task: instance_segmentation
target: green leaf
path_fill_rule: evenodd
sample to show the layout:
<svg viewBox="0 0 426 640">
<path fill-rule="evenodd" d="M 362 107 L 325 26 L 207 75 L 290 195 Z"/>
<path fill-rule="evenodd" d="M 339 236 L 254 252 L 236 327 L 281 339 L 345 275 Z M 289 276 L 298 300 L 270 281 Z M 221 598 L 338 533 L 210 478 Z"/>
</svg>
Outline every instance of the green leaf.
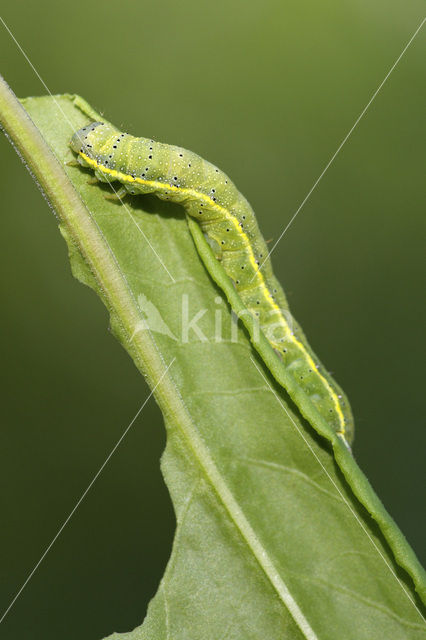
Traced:
<svg viewBox="0 0 426 640">
<path fill-rule="evenodd" d="M 167 445 L 161 465 L 176 511 L 177 527 L 171 558 L 143 625 L 131 633 L 111 636 L 123 640 L 190 640 L 308 638 L 366 640 L 388 638 L 395 640 L 425 638 L 425 629 L 418 592 L 424 594 L 425 583 L 420 565 L 399 530 L 384 510 L 349 453 L 326 434 L 322 437 L 305 421 L 252 348 L 244 326 L 233 335 L 230 310 L 225 299 L 204 268 L 181 209 L 149 197 L 128 198 L 125 206 L 104 200 L 108 188 L 87 185 L 88 172 L 63 164 L 73 157 L 67 145 L 73 131 L 97 116 L 82 100 L 69 96 L 30 98 L 22 102 L 43 138 L 39 138 L 3 88 L 0 92 L 0 115 L 4 126 L 33 171 L 59 217 L 61 231 L 67 242 L 74 275 L 97 291 L 110 313 L 112 329 L 150 384 L 166 419 Z M 196 331 L 182 332 L 182 318 L 200 314 Z M 49 157 L 46 142 L 69 176 L 70 185 L 54 158 Z M 222 322 L 221 336 L 218 340 L 218 311 Z"/>
</svg>

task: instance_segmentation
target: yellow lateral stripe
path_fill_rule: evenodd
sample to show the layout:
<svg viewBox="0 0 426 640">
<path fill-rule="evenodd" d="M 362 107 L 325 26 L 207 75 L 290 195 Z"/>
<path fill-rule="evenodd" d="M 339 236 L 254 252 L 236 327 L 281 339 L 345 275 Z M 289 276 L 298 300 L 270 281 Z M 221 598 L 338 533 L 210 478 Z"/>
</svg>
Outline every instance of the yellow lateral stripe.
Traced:
<svg viewBox="0 0 426 640">
<path fill-rule="evenodd" d="M 95 169 L 101 169 L 103 173 L 107 174 L 121 182 L 136 183 L 151 186 L 157 190 L 164 190 L 181 193 L 206 202 L 210 208 L 218 211 L 231 221 L 238 233 L 242 238 L 244 244 L 248 251 L 250 262 L 260 282 L 261 291 L 269 305 L 273 307 L 279 313 L 281 326 L 283 326 L 288 337 L 304 354 L 311 368 L 319 376 L 328 392 L 332 397 L 341 426 L 341 433 L 345 436 L 345 421 L 338 397 L 328 382 L 320 373 L 317 369 L 315 363 L 310 355 L 306 350 L 303 344 L 295 338 L 286 322 L 281 310 L 272 298 L 271 294 L 267 287 L 262 273 L 257 265 L 251 244 L 249 238 L 240 226 L 237 219 L 225 208 L 212 201 L 210 197 L 194 189 L 179 187 L 158 181 L 152 180 L 147 180 L 117 171 L 104 166 L 80 151 L 79 155 L 86 161 L 88 165 Z"/>
</svg>

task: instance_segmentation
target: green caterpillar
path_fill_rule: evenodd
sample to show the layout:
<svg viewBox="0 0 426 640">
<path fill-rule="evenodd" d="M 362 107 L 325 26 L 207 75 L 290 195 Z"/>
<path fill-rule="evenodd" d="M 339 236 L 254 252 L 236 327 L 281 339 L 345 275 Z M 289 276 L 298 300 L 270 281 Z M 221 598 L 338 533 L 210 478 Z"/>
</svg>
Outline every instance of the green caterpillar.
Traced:
<svg viewBox="0 0 426 640">
<path fill-rule="evenodd" d="M 120 198 L 127 194 L 142 194 L 153 193 L 162 200 L 169 200 L 181 204 L 188 215 L 197 221 L 224 270 L 232 281 L 245 306 L 258 322 L 263 333 L 282 361 L 282 364 L 324 420 L 350 445 L 353 438 L 353 421 L 348 401 L 336 383 L 318 362 L 299 326 L 291 318 L 284 292 L 273 274 L 265 242 L 259 230 L 253 210 L 229 178 L 216 167 L 188 150 L 123 133 L 108 123 L 94 122 L 73 134 L 70 145 L 81 165 L 94 169 L 97 180 L 108 183 L 118 180 L 122 185 L 115 195 Z M 303 414 L 307 413 L 290 388 L 287 390 Z"/>
</svg>

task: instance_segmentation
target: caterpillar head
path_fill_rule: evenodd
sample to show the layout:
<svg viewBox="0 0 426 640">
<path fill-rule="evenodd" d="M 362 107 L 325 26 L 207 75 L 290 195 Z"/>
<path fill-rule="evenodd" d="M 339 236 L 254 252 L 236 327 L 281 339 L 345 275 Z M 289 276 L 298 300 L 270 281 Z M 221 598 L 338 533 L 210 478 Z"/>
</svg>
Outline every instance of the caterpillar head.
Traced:
<svg viewBox="0 0 426 640">
<path fill-rule="evenodd" d="M 117 130 L 110 125 L 100 122 L 93 122 L 74 133 L 70 142 L 71 149 L 76 153 L 83 153 L 90 157 L 94 157 L 102 146 Z"/>
</svg>

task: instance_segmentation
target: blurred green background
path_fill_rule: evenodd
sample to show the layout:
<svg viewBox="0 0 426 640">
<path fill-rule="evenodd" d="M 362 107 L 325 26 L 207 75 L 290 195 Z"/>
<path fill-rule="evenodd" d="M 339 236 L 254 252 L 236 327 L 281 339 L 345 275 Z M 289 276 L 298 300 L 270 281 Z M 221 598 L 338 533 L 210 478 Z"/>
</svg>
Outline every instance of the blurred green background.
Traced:
<svg viewBox="0 0 426 640">
<path fill-rule="evenodd" d="M 52 93 L 77 92 L 124 130 L 187 147 L 225 169 L 253 205 L 265 238 L 277 238 L 420 23 L 424 4 L 419 1 L 285 2 L 276 0 L 246 1 L 81 2 L 63 3 L 46 0 L 36 3 L 9 3 L 2 16 Z M 356 420 L 355 457 L 420 557 L 425 558 L 421 517 L 424 500 L 424 292 L 422 254 L 425 225 L 422 186 L 424 147 L 420 136 L 426 88 L 421 79 L 426 41 L 426 27 L 413 43 L 273 254 L 274 268 L 288 295 L 291 307 L 313 347 L 349 395 Z M 4 611 L 149 392 L 128 356 L 109 334 L 107 313 L 94 294 L 71 277 L 65 245 L 51 212 L 5 137 L 0 138 L 2 175 L 1 340 L 3 359 L 1 458 L 2 504 L 0 610 Z M 166 564 L 173 539 L 174 515 L 158 466 L 165 439 L 161 415 L 152 399 L 1 625 L 0 637 L 93 640 L 140 625 Z M 0 25 L 1 72 L 19 97 L 47 93 L 4 27 Z"/>
</svg>

